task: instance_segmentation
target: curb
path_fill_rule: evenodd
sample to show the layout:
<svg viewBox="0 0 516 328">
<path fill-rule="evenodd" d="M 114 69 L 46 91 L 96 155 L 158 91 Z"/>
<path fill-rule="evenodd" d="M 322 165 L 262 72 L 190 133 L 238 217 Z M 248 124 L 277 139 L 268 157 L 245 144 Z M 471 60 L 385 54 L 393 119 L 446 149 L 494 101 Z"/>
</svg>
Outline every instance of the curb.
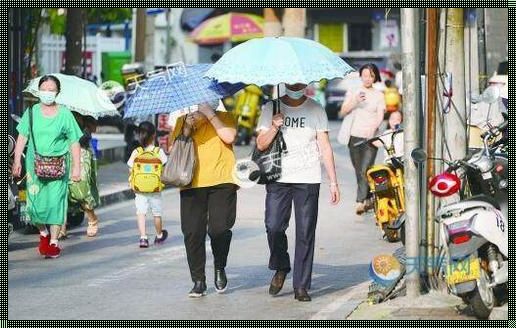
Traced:
<svg viewBox="0 0 516 328">
<path fill-rule="evenodd" d="M 127 189 L 122 190 L 109 194 L 101 195 L 100 198 L 100 203 L 101 205 L 97 208 L 103 208 L 111 205 L 129 200 L 134 199 L 135 195 L 133 190 L 129 188 Z M 168 190 L 177 189 L 176 187 L 172 186 L 164 186 L 166 187 L 162 190 L 164 191 Z"/>
</svg>

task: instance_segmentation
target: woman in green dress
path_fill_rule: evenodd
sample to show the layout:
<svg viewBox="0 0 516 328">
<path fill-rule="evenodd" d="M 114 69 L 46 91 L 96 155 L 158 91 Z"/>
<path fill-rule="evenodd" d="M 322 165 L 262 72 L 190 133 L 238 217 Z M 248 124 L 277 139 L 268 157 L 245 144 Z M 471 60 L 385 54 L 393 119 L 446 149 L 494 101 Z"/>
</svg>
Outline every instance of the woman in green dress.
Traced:
<svg viewBox="0 0 516 328">
<path fill-rule="evenodd" d="M 68 183 L 70 178 L 74 181 L 80 181 L 81 170 L 80 165 L 80 150 L 79 141 L 82 133 L 69 109 L 55 103 L 55 99 L 60 90 L 60 82 L 56 77 L 48 75 L 41 78 L 39 82 L 39 96 L 40 102 L 25 112 L 17 128 L 19 133 L 15 153 L 15 158 L 13 166 L 13 176 L 21 176 L 21 157 L 26 144 L 28 143 L 28 149 L 26 155 L 27 187 L 27 214 L 32 223 L 39 227 L 40 233 L 39 253 L 46 258 L 56 258 L 60 256 L 61 250 L 58 244 L 58 237 L 60 228 L 66 218 L 68 202 Z M 34 143 L 39 154 L 46 156 L 66 156 L 67 171 L 62 178 L 50 180 L 39 179 L 34 172 L 35 150 Z M 32 111 L 33 118 L 31 135 L 30 111 Z M 50 234 L 47 230 L 46 225 L 50 225 Z"/>
</svg>

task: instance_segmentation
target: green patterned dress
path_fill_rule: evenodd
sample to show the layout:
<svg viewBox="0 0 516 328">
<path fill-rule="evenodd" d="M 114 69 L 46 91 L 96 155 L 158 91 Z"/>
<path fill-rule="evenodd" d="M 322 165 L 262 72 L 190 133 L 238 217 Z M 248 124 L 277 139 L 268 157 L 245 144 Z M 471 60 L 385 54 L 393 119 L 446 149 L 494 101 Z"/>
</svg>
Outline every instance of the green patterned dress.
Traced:
<svg viewBox="0 0 516 328">
<path fill-rule="evenodd" d="M 34 224 L 62 225 L 67 215 L 68 199 L 68 186 L 71 164 L 70 146 L 78 141 L 82 135 L 81 131 L 73 115 L 67 107 L 60 105 L 56 115 L 49 117 L 43 115 L 40 104 L 35 104 L 33 108 L 33 129 L 34 139 L 32 140 L 30 131 L 29 110 L 26 110 L 17 128 L 19 133 L 28 139 L 28 147 L 26 155 L 27 185 L 27 215 Z M 36 148 L 41 155 L 50 156 L 67 155 L 67 172 L 62 179 L 48 181 L 39 179 L 34 172 L 34 141 L 36 142 Z"/>
</svg>

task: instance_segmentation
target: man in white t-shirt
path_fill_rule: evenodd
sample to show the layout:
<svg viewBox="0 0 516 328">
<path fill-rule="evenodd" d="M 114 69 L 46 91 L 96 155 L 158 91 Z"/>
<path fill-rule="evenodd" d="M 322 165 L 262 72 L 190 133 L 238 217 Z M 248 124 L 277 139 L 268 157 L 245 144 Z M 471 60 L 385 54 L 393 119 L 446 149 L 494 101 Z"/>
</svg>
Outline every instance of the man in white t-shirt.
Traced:
<svg viewBox="0 0 516 328">
<path fill-rule="evenodd" d="M 304 91 L 306 85 L 302 84 L 286 85 L 285 94 L 279 101 L 280 113 L 273 116 L 272 103 L 266 104 L 258 124 L 257 149 L 262 150 L 267 149 L 281 129 L 287 148 L 287 153 L 282 155 L 281 165 L 282 175 L 278 181 L 266 185 L 266 206 L 265 221 L 270 251 L 269 269 L 276 271 L 270 284 L 269 293 L 274 296 L 282 289 L 286 276 L 291 269 L 290 258 L 288 252 L 286 231 L 291 215 L 293 202 L 295 208 L 296 230 L 296 241 L 293 280 L 295 298 L 300 301 L 311 301 L 308 291 L 310 289 L 314 251 L 315 232 L 318 213 L 319 191 L 322 180 L 321 169 L 321 161 L 325 167 L 329 180 L 331 203 L 335 206 L 341 198 L 337 182 L 333 153 L 328 134 L 329 129 L 327 115 L 319 103 L 305 96 Z"/>
</svg>

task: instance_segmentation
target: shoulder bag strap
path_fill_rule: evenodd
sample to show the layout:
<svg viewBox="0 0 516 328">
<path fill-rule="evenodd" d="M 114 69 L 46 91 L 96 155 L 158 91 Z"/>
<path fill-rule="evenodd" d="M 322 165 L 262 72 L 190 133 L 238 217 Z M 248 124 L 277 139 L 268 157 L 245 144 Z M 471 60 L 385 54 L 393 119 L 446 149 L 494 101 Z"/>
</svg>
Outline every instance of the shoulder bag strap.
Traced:
<svg viewBox="0 0 516 328">
<path fill-rule="evenodd" d="M 29 120 L 30 136 L 31 137 L 34 148 L 34 150 L 36 154 L 38 153 L 37 150 L 35 141 L 33 133 L 33 107 L 32 105 L 29 109 Z"/>
</svg>

